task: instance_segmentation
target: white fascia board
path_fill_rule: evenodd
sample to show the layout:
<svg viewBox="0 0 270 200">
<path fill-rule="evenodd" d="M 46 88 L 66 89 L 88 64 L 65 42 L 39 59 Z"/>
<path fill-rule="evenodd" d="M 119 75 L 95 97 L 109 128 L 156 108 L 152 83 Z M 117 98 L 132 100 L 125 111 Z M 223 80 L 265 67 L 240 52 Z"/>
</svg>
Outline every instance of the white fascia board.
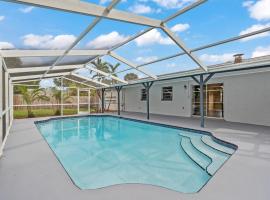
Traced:
<svg viewBox="0 0 270 200">
<path fill-rule="evenodd" d="M 11 80 L 14 81 L 19 80 L 32 79 L 39 78 L 43 75 L 28 75 L 26 76 L 20 76 L 12 77 Z M 62 73 L 56 73 L 46 74 L 45 78 L 51 77 L 55 77 L 62 76 L 70 74 L 70 72 L 64 72 Z"/>
<path fill-rule="evenodd" d="M 32 67 L 22 68 L 24 67 L 18 68 L 10 68 L 9 67 L 8 72 L 12 74 L 13 73 L 18 73 L 33 72 L 37 72 L 41 71 L 40 72 L 48 70 L 51 67 L 49 66 L 45 66 L 41 67 Z M 59 70 L 66 70 L 71 69 L 69 70 L 75 69 L 79 69 L 84 67 L 84 65 L 64 65 L 62 66 L 56 66 L 50 71 Z"/>
<path fill-rule="evenodd" d="M 91 82 L 98 84 L 103 86 L 108 87 L 109 85 L 95 80 L 93 79 L 82 76 L 75 73 L 71 73 L 71 75 L 85 80 Z"/>
<path fill-rule="evenodd" d="M 169 28 L 164 25 L 163 27 L 162 25 L 162 30 L 179 46 L 195 63 L 201 68 L 205 71 L 207 71 L 207 67 L 205 67 L 195 55 L 191 53 L 191 50 L 187 48 L 183 41 L 177 36 L 176 36 L 174 32 L 169 29 Z"/>
<path fill-rule="evenodd" d="M 65 50 L 0 50 L 0 52 L 2 55 L 2 56 L 6 58 L 11 57 L 48 57 L 61 56 L 64 54 Z M 106 55 L 108 52 L 108 50 L 70 50 L 66 56 L 89 56 Z"/>
<path fill-rule="evenodd" d="M 152 79 L 157 79 L 157 76 L 153 75 L 148 72 L 147 72 L 144 70 L 138 68 L 138 66 L 124 58 L 120 56 L 114 52 L 109 52 L 109 55 L 121 62 L 124 63 L 134 69 L 148 76 L 154 78 Z"/>
<path fill-rule="evenodd" d="M 128 84 L 128 82 L 117 77 L 111 74 L 104 72 L 93 67 L 88 65 L 84 66 L 90 70 L 95 71 L 95 72 L 103 75 L 107 77 L 111 78 L 115 80 L 123 83 Z"/>
<path fill-rule="evenodd" d="M 29 4 L 34 6 L 43 7 L 47 8 L 60 10 L 68 12 L 78 13 L 83 15 L 87 15 L 106 18 L 118 21 L 122 21 L 137 24 L 154 27 L 160 27 L 161 21 L 159 20 L 153 19 L 146 17 L 123 11 L 112 9 L 108 15 L 104 16 L 105 11 L 106 13 L 106 8 L 92 3 L 80 1 L 54 0 L 45 0 L 47 1 L 41 0 L 8 0 L 11 2 L 26 4 Z"/>
</svg>

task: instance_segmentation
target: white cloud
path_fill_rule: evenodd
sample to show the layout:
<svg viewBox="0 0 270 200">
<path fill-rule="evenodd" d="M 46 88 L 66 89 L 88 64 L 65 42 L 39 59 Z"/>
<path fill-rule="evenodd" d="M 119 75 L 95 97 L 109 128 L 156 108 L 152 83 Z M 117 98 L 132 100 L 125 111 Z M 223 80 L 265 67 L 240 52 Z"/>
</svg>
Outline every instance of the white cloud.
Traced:
<svg viewBox="0 0 270 200">
<path fill-rule="evenodd" d="M 23 41 L 23 44 L 26 46 L 39 49 L 65 49 L 69 47 L 76 39 L 77 38 L 73 35 L 59 35 L 55 36 L 51 35 L 41 35 L 29 34 L 22 37 Z"/>
<path fill-rule="evenodd" d="M 248 8 L 253 5 L 251 4 L 254 4 L 254 1 L 244 1 L 242 4 L 243 7 L 248 7 Z"/>
<path fill-rule="evenodd" d="M 270 46 L 267 46 L 265 47 L 260 46 L 258 47 L 254 50 L 252 54 L 252 58 L 257 57 L 263 56 L 270 55 Z"/>
<path fill-rule="evenodd" d="M 0 42 L 0 49 L 14 49 L 15 48 L 13 44 L 8 42 Z"/>
<path fill-rule="evenodd" d="M 233 61 L 234 59 L 233 55 L 235 54 L 233 53 L 227 53 L 223 54 L 203 54 L 200 56 L 200 60 L 207 63 L 222 63 L 230 61 Z"/>
<path fill-rule="evenodd" d="M 150 56 L 146 57 L 137 57 L 135 60 L 136 62 L 141 63 L 145 63 L 153 61 L 157 59 L 159 57 L 155 56 Z"/>
<path fill-rule="evenodd" d="M 32 12 L 32 10 L 36 7 L 30 6 L 27 7 L 19 9 L 22 13 L 28 13 Z"/>
<path fill-rule="evenodd" d="M 154 12 L 154 10 L 149 6 L 148 6 L 141 4 L 136 4 L 130 7 L 129 8 L 130 11 L 137 14 L 146 14 Z"/>
<path fill-rule="evenodd" d="M 3 21 L 5 18 L 5 16 L 0 16 L 0 21 Z"/>
<path fill-rule="evenodd" d="M 248 8 L 250 15 L 250 17 L 255 19 L 258 20 L 269 20 L 270 18 L 270 0 L 259 0 L 255 2 L 251 1 L 245 1 L 243 4 L 243 6 Z"/>
<path fill-rule="evenodd" d="M 196 1 L 194 0 L 151 0 L 160 6 L 165 8 L 168 9 L 175 9 L 180 8 L 184 6 L 189 3 L 194 2 Z"/>
<path fill-rule="evenodd" d="M 114 31 L 108 34 L 104 34 L 99 36 L 93 40 L 88 43 L 87 46 L 89 48 L 102 49 L 106 49 L 122 42 L 128 39 L 130 37 L 128 36 L 120 35 L 118 32 Z"/>
<path fill-rule="evenodd" d="M 190 25 L 186 23 L 184 24 L 177 24 L 175 25 L 170 29 L 174 32 L 181 32 L 185 31 L 190 28 Z"/>
<path fill-rule="evenodd" d="M 270 27 L 270 23 L 266 24 L 257 24 L 253 25 L 245 30 L 241 31 L 239 35 L 241 35 L 256 31 L 264 29 L 268 27 Z M 266 37 L 270 35 L 270 33 L 268 32 L 264 32 L 266 33 L 263 33 L 252 36 L 242 39 L 241 41 L 247 41 L 252 40 L 257 38 Z"/>
<path fill-rule="evenodd" d="M 171 68 L 173 68 L 177 66 L 177 64 L 173 62 L 171 63 L 166 64 L 166 67 Z"/>
<path fill-rule="evenodd" d="M 170 45 L 174 44 L 174 43 L 171 39 L 167 37 L 163 37 L 161 33 L 155 29 L 154 29 L 150 31 L 136 39 L 135 42 L 137 45 L 138 46 L 145 46 L 155 44 Z"/>
</svg>

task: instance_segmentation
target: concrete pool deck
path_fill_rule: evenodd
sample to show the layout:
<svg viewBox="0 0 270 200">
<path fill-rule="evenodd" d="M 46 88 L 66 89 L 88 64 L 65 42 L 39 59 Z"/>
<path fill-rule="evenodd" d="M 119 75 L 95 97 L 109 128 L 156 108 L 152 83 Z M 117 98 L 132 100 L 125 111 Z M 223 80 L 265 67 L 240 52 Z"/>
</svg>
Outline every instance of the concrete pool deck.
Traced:
<svg viewBox="0 0 270 200">
<path fill-rule="evenodd" d="M 127 184 L 111 186 L 106 188 L 94 190 L 79 190 L 73 183 L 47 144 L 38 131 L 33 122 L 35 121 L 48 118 L 37 118 L 31 119 L 14 120 L 4 151 L 3 155 L 0 159 L 0 199 L 7 200 L 18 200 L 16 199 L 34 200 L 63 199 L 68 200 L 81 199 L 79 200 L 114 199 L 120 200 L 125 199 L 135 199 L 146 200 L 152 199 L 159 200 L 170 199 L 218 200 L 226 200 L 230 199 L 245 200 L 253 199 L 266 200 L 270 199 L 270 127 L 227 122 L 215 119 L 206 119 L 206 126 L 205 130 L 212 132 L 216 137 L 235 144 L 239 147 L 237 151 L 211 179 L 207 184 L 199 193 L 191 194 L 185 194 L 154 186 L 137 184 Z M 199 118 L 187 118 L 158 115 L 151 115 L 151 121 L 191 128 L 200 129 L 199 124 Z M 145 119 L 145 114 L 133 113 L 122 113 L 122 116 L 139 119 Z"/>
</svg>

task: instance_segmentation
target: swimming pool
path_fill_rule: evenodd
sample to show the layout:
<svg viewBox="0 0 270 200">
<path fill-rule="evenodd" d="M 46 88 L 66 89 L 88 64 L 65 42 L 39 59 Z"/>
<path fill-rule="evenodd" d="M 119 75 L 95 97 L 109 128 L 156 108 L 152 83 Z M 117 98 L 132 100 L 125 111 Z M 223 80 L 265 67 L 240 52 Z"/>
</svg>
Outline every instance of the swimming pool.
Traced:
<svg viewBox="0 0 270 200">
<path fill-rule="evenodd" d="M 118 184 L 133 183 L 148 184 L 158 186 L 177 191 L 187 193 L 191 193 L 199 191 L 234 152 L 236 148 L 234 145 L 220 141 L 210 135 L 209 133 L 150 123 L 134 120 L 109 116 L 86 116 L 84 117 L 60 118 L 36 122 L 38 129 L 53 151 L 58 159 L 69 175 L 75 185 L 82 189 L 95 189 Z"/>
</svg>

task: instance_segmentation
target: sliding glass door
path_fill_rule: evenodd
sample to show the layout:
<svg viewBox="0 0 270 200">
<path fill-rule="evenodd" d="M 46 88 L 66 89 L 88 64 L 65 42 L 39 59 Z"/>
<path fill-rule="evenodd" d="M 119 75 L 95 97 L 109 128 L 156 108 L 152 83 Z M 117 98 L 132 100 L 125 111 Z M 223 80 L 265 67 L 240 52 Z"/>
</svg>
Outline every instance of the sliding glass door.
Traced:
<svg viewBox="0 0 270 200">
<path fill-rule="evenodd" d="M 204 86 L 204 108 L 205 116 L 212 117 L 223 118 L 223 85 L 222 83 L 218 83 L 216 84 L 209 84 Z M 193 86 L 193 90 L 192 107 L 193 115 L 200 115 L 200 87 L 196 85 L 197 86 Z"/>
</svg>

